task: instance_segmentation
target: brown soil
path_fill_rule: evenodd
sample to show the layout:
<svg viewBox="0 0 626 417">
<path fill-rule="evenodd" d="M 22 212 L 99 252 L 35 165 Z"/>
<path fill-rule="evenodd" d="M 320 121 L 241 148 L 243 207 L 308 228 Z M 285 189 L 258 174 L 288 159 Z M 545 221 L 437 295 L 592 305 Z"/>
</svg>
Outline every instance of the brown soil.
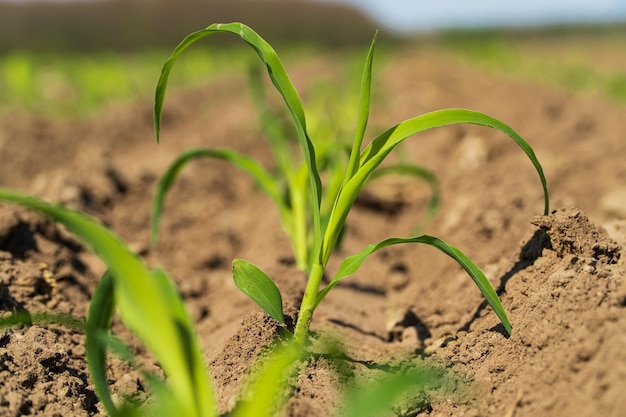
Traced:
<svg viewBox="0 0 626 417">
<path fill-rule="evenodd" d="M 324 330 L 341 335 L 348 351 L 350 372 L 359 373 L 390 358 L 434 361 L 452 369 L 458 377 L 452 389 L 444 384 L 425 390 L 420 399 L 394 410 L 397 415 L 478 416 L 622 416 L 626 407 L 626 290 L 621 247 L 626 244 L 626 168 L 620 155 L 626 155 L 623 127 L 624 108 L 595 97 L 583 97 L 487 75 L 423 52 L 408 54 L 377 68 L 380 100 L 373 110 L 370 133 L 410 116 L 447 106 L 478 109 L 508 122 L 532 144 L 545 168 L 555 212 L 544 217 L 540 183 L 531 165 L 515 144 L 498 132 L 469 125 L 431 131 L 408 141 L 402 152 L 435 171 L 440 179 L 443 192 L 442 209 L 425 231 L 463 249 L 489 276 L 511 318 L 514 333 L 509 338 L 467 275 L 448 258 L 425 246 L 392 247 L 371 257 L 357 274 L 335 288 L 313 317 L 315 335 Z M 200 90 L 172 94 L 167 98 L 161 146 L 153 143 L 150 102 L 104 113 L 98 120 L 57 122 L 9 113 L 0 117 L 0 183 L 85 210 L 111 226 L 153 265 L 163 265 L 175 277 L 197 325 L 218 389 L 222 413 L 231 407 L 250 364 L 278 330 L 233 284 L 230 274 L 230 260 L 241 257 L 256 264 L 276 280 L 290 309 L 298 305 L 305 279 L 290 263 L 290 247 L 278 224 L 276 211 L 243 174 L 220 162 L 199 161 L 186 170 L 171 192 L 162 224 L 162 240 L 155 249 L 148 246 L 149 204 L 155 180 L 177 153 L 194 145 L 232 146 L 268 162 L 268 151 L 259 135 L 243 78 L 233 77 Z M 66 232 L 35 215 L 13 207 L 0 208 L 0 310 L 55 311 L 83 317 L 103 266 Z M 82 333 L 59 326 L 35 326 L 7 331 L 0 338 L 0 415 L 92 416 L 101 413 L 86 368 Z M 339 259 L 388 236 L 407 236 L 422 215 L 429 189 L 400 180 L 369 189 L 368 203 L 355 206 Z M 290 416 L 327 416 L 338 403 L 336 391 L 341 378 L 321 356 L 309 362 L 297 379 L 297 388 L 287 410 Z M 287 63 L 305 98 L 307 82 L 317 73 L 332 74 L 337 57 L 325 57 L 302 64 Z M 121 363 L 111 362 L 111 382 L 117 395 L 142 394 L 142 382 Z"/>
</svg>

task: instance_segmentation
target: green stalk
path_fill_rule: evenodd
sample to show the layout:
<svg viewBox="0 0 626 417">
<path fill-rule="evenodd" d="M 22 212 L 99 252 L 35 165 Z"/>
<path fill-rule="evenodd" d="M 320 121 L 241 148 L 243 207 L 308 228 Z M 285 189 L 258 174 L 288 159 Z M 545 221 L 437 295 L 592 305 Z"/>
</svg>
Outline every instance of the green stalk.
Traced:
<svg viewBox="0 0 626 417">
<path fill-rule="evenodd" d="M 308 277 L 307 284 L 300 308 L 294 333 L 294 340 L 297 345 L 304 346 L 307 338 L 310 324 L 314 310 L 315 310 L 317 297 L 324 273 L 325 267 L 316 262 L 312 266 Z"/>
<path fill-rule="evenodd" d="M 294 186 L 293 182 L 298 183 L 299 178 L 295 177 L 292 182 L 290 199 L 292 212 L 293 232 L 293 246 L 297 268 L 308 273 L 310 269 L 309 265 L 310 261 L 308 257 L 307 224 L 306 196 L 301 192 L 302 188 Z"/>
</svg>

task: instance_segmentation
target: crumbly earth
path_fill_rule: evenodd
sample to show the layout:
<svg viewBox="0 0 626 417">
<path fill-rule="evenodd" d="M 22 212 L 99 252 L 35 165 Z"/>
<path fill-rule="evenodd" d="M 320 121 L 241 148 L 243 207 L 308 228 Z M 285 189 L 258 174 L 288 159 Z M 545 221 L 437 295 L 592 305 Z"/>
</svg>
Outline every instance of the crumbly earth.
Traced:
<svg viewBox="0 0 626 417">
<path fill-rule="evenodd" d="M 316 312 L 313 322 L 314 340 L 327 333 L 339 335 L 348 355 L 344 364 L 349 375 L 363 375 L 387 360 L 436 363 L 454 374 L 390 411 L 391 416 L 621 416 L 626 408 L 626 292 L 623 249 L 626 244 L 626 143 L 623 126 L 624 108 L 594 96 L 579 96 L 486 74 L 426 51 L 412 51 L 376 67 L 376 97 L 368 137 L 407 117 L 440 108 L 465 107 L 485 112 L 509 123 L 533 145 L 548 178 L 553 211 L 544 217 L 540 181 L 525 155 L 502 133 L 474 126 L 443 127 L 408 140 L 402 150 L 406 157 L 433 170 L 441 180 L 442 208 L 423 231 L 440 237 L 466 252 L 485 272 L 497 290 L 514 328 L 509 337 L 468 276 L 449 258 L 426 246 L 392 247 L 377 253 L 353 276 L 335 288 Z M 233 407 L 252 362 L 280 331 L 232 282 L 229 263 L 235 258 L 249 259 L 275 279 L 290 310 L 298 305 L 306 278 L 293 266 L 289 244 L 281 231 L 275 209 L 246 176 L 222 162 L 196 161 L 184 172 L 168 198 L 158 246 L 148 246 L 150 198 L 159 175 L 178 152 L 193 146 L 232 146 L 269 164 L 270 154 L 260 134 L 242 76 L 230 76 L 199 90 L 171 93 L 166 100 L 162 145 L 154 144 L 149 101 L 112 109 L 94 120 L 56 121 L 12 113 L 0 115 L 0 184 L 76 207 L 104 221 L 151 264 L 164 266 L 176 280 L 197 326 L 218 392 L 220 413 Z M 103 265 L 67 232 L 34 214 L 4 205 L 0 209 L 0 311 L 57 312 L 83 318 Z M 13 328 L 0 335 L 0 415 L 93 416 L 101 413 L 87 370 L 79 321 L 72 330 L 60 325 Z M 350 215 L 345 241 L 330 269 L 344 257 L 388 236 L 407 236 L 422 217 L 430 190 L 418 182 L 399 179 L 374 183 Z M 286 413 L 292 417 L 327 416 L 341 403 L 337 392 L 344 379 L 322 355 L 315 355 L 295 379 L 295 388 Z M 305 100 L 315 77 L 347 76 L 335 55 L 286 65 Z M 142 381 L 122 362 L 111 360 L 110 379 L 115 395 L 144 397 Z M 140 356 L 145 353 L 136 341 L 133 345 Z"/>
</svg>

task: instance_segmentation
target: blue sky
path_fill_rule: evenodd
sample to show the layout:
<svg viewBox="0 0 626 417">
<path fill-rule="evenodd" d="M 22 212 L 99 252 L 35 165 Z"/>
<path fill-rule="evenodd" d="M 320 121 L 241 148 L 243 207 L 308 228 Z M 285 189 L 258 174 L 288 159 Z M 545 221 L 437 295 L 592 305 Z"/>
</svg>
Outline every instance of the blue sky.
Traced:
<svg viewBox="0 0 626 417">
<path fill-rule="evenodd" d="M 425 1 L 415 0 L 318 0 L 329 2 L 350 4 L 358 7 L 364 11 L 372 18 L 387 27 L 402 30 L 426 30 L 441 27 L 498 25 L 497 26 L 535 25 L 546 23 L 579 22 L 626 21 L 626 0 L 532 0 L 518 1 L 496 0 L 429 0 Z"/>
<path fill-rule="evenodd" d="M 550 23 L 587 22 L 592 23 L 596 22 L 617 21 L 626 22 L 626 0 L 315 0 L 317 1 L 349 4 L 361 9 L 374 20 L 387 28 L 403 31 L 428 30 L 444 27 L 506 26 L 524 26 Z M 2 2 L 25 3 L 35 1 L 88 1 L 86 0 L 0 0 Z"/>
</svg>

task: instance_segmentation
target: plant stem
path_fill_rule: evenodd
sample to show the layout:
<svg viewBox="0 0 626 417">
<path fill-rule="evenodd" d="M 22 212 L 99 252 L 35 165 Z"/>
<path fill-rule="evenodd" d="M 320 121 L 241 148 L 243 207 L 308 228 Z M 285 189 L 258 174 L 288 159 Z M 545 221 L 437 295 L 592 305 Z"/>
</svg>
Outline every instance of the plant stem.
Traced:
<svg viewBox="0 0 626 417">
<path fill-rule="evenodd" d="M 306 202 L 306 196 L 301 192 L 302 188 L 297 187 L 300 184 L 290 185 L 291 191 L 291 199 L 293 226 L 293 241 L 296 263 L 297 268 L 308 273 L 309 271 L 309 263 L 307 241 Z"/>
<path fill-rule="evenodd" d="M 315 308 L 315 303 L 324 272 L 324 267 L 317 262 L 312 265 L 309 275 L 306 288 L 300 308 L 297 321 L 295 328 L 294 335 L 295 342 L 300 346 L 304 346 L 308 335 L 308 332 L 313 312 Z"/>
</svg>

